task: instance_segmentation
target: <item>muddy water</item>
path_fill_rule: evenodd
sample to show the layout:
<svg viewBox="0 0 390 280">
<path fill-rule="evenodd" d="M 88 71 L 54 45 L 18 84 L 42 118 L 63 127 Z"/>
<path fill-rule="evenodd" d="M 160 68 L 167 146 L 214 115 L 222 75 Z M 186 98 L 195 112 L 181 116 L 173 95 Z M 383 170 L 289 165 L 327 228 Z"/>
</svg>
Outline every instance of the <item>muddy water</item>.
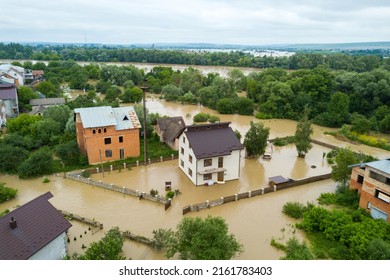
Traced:
<svg viewBox="0 0 390 280">
<path fill-rule="evenodd" d="M 136 167 L 130 170 L 106 172 L 104 179 L 101 174 L 93 174 L 93 179 L 100 180 L 147 192 L 153 188 L 164 194 L 164 181 L 171 181 L 174 189 L 179 189 L 182 193 L 173 200 L 172 207 L 166 211 L 160 206 L 148 201 L 138 199 L 65 179 L 59 176 L 49 176 L 50 183 L 42 183 L 43 178 L 23 181 L 12 175 L 0 175 L 0 182 L 5 182 L 7 186 L 19 189 L 19 194 L 16 199 L 0 205 L 0 211 L 13 208 L 23 204 L 47 191 L 51 191 L 54 197 L 49 201 L 56 207 L 88 218 L 92 218 L 104 224 L 104 229 L 93 234 L 89 227 L 76 222 L 72 222 L 74 226 L 69 231 L 69 253 L 82 252 L 81 246 L 99 239 L 104 235 L 104 231 L 116 226 L 123 230 L 129 230 L 136 234 L 152 237 L 152 230 L 160 228 L 175 228 L 182 218 L 182 207 L 192 203 L 198 203 L 245 191 L 257 189 L 266 185 L 268 177 L 278 175 L 298 179 L 330 172 L 330 166 L 322 158 L 322 154 L 330 150 L 316 144 L 304 159 L 298 158 L 294 145 L 283 147 L 275 147 L 272 159 L 267 161 L 260 159 L 245 159 L 243 154 L 241 160 L 241 178 L 222 185 L 194 187 L 177 166 L 177 161 L 169 161 L 146 166 Z M 245 252 L 237 259 L 277 259 L 283 254 L 268 244 L 273 237 L 285 241 L 293 234 L 302 239 L 302 233 L 292 228 L 293 221 L 281 213 L 282 207 L 286 201 L 314 202 L 321 192 L 331 192 L 335 190 L 335 184 L 330 180 L 319 182 L 216 207 L 187 215 L 191 217 L 222 216 L 227 222 L 230 230 L 244 246 Z M 149 111 L 171 116 L 182 115 L 188 124 L 192 123 L 192 117 L 200 111 L 220 116 L 221 121 L 231 121 L 233 128 L 239 130 L 243 136 L 248 129 L 250 121 L 258 121 L 252 117 L 233 115 L 220 115 L 205 107 L 165 102 L 155 98 L 148 98 L 147 105 Z M 382 158 L 390 156 L 389 152 L 364 146 L 357 146 L 344 143 L 322 133 L 328 128 L 314 126 L 314 138 L 338 146 L 347 146 Z M 163 254 L 133 242 L 126 242 L 124 246 L 124 254 L 127 258 L 138 259 L 164 259 Z M 265 120 L 265 125 L 271 128 L 270 137 L 294 135 L 296 122 L 287 120 Z"/>
</svg>

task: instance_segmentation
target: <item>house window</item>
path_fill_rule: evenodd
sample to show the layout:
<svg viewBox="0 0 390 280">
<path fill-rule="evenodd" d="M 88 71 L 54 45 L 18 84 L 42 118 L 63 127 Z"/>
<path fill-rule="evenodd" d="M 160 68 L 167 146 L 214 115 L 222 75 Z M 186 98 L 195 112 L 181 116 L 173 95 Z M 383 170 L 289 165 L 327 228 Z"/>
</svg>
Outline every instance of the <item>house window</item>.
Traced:
<svg viewBox="0 0 390 280">
<path fill-rule="evenodd" d="M 219 157 L 218 160 L 218 168 L 222 168 L 223 166 L 223 160 L 224 158 L 223 157 Z"/>
<path fill-rule="evenodd" d="M 189 162 L 192 163 L 193 158 L 190 154 L 189 157 Z"/>
<path fill-rule="evenodd" d="M 368 202 L 367 205 L 367 209 L 371 209 L 371 202 Z"/>
<path fill-rule="evenodd" d="M 105 149 L 105 154 L 106 158 L 111 158 L 112 156 L 112 150 L 110 149 L 106 150 Z"/>
<path fill-rule="evenodd" d="M 184 148 L 181 148 L 181 154 L 184 155 Z"/>
<path fill-rule="evenodd" d="M 357 181 L 359 184 L 363 184 L 364 178 L 363 176 L 359 175 L 358 174 Z"/>
<path fill-rule="evenodd" d="M 203 179 L 204 181 L 208 181 L 212 179 L 212 174 L 211 173 L 209 174 L 205 174 L 203 175 Z"/>
<path fill-rule="evenodd" d="M 101 129 L 98 129 L 98 133 L 100 134 L 101 133 Z"/>
<path fill-rule="evenodd" d="M 123 136 L 119 136 L 119 143 L 123 143 Z"/>
<path fill-rule="evenodd" d="M 107 145 L 111 144 L 111 138 L 104 138 L 104 142 L 106 146 Z"/>
<path fill-rule="evenodd" d="M 187 142 L 186 141 L 184 136 L 183 139 L 183 143 Z"/>
<path fill-rule="evenodd" d="M 192 171 L 189 167 L 188 170 L 189 177 L 190 175 L 192 178 Z"/>
<path fill-rule="evenodd" d="M 184 162 L 185 161 L 181 160 L 180 163 L 183 168 L 184 168 Z"/>
<path fill-rule="evenodd" d="M 94 128 L 92 131 L 93 134 L 96 134 L 96 130 Z"/>
<path fill-rule="evenodd" d="M 105 128 L 103 130 L 105 134 L 107 131 L 107 129 Z"/>
<path fill-rule="evenodd" d="M 204 167 L 207 167 L 212 165 L 212 159 L 204 159 Z"/>
<path fill-rule="evenodd" d="M 387 203 L 390 203 L 390 196 L 387 194 L 378 190 L 376 190 L 375 193 L 375 197 Z"/>
</svg>

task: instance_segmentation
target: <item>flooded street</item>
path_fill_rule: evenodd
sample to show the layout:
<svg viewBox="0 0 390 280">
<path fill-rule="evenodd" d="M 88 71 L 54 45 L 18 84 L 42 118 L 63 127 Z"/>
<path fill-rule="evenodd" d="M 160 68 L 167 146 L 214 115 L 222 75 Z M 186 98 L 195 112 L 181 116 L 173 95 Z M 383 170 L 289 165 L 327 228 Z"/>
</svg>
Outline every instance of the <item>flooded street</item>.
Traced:
<svg viewBox="0 0 390 280">
<path fill-rule="evenodd" d="M 240 179 L 221 185 L 195 187 L 179 169 L 177 159 L 145 166 L 135 167 L 129 170 L 106 172 L 104 179 L 101 173 L 92 175 L 92 179 L 111 183 L 141 191 L 148 192 L 153 188 L 164 194 L 164 181 L 171 181 L 173 189 L 179 189 L 181 194 L 173 199 L 171 207 L 165 212 L 163 206 L 144 200 L 88 185 L 53 175 L 49 177 L 50 183 L 42 183 L 43 177 L 30 180 L 21 180 L 12 175 L 0 175 L 0 182 L 5 182 L 6 186 L 18 189 L 18 198 L 0 205 L 0 211 L 16 207 L 25 203 L 47 191 L 51 191 L 54 196 L 50 201 L 56 208 L 93 219 L 104 224 L 104 229 L 92 234 L 88 227 L 72 220 L 73 226 L 69 232 L 69 253 L 82 252 L 81 246 L 100 239 L 109 228 L 117 226 L 123 231 L 128 230 L 133 233 L 152 238 L 152 230 L 160 228 L 175 228 L 183 217 L 182 210 L 186 205 L 216 199 L 220 197 L 267 186 L 268 177 L 280 175 L 294 179 L 300 179 L 316 175 L 329 173 L 332 169 L 322 157 L 324 151 L 329 153 L 329 149 L 315 144 L 305 158 L 298 158 L 294 144 L 283 147 L 274 147 L 272 160 L 254 159 L 247 159 L 241 154 L 241 174 Z M 333 192 L 336 187 L 332 180 L 323 181 L 238 201 L 198 212 L 188 213 L 187 217 L 204 217 L 210 215 L 223 217 L 229 225 L 229 229 L 244 246 L 244 253 L 236 259 L 278 259 L 283 253 L 270 246 L 271 238 L 280 239 L 283 243 L 293 234 L 302 239 L 302 233 L 292 228 L 295 221 L 282 214 L 282 206 L 288 201 L 315 202 L 317 197 L 324 192 Z M 231 127 L 240 131 L 243 137 L 248 129 L 250 121 L 260 121 L 251 116 L 222 115 L 205 107 L 166 102 L 150 94 L 146 103 L 150 112 L 171 116 L 183 116 L 187 124 L 192 124 L 192 117 L 199 112 L 203 112 L 219 116 L 222 121 L 232 121 Z M 349 146 L 353 149 L 381 158 L 390 157 L 390 152 L 361 145 L 355 145 L 337 140 L 330 136 L 324 135 L 324 131 L 331 131 L 332 129 L 314 126 L 313 138 L 337 146 Z M 126 241 L 124 247 L 124 256 L 133 259 L 164 259 L 163 253 L 154 251 L 146 246 Z M 264 125 L 270 128 L 270 138 L 294 135 L 296 122 L 289 120 L 263 120 Z"/>
</svg>

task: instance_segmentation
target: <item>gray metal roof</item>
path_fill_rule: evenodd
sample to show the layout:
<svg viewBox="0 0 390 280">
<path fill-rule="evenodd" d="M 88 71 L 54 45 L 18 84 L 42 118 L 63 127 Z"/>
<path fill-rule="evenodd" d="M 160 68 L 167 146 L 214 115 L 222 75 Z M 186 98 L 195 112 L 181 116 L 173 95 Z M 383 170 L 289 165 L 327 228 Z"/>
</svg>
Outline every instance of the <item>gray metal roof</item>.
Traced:
<svg viewBox="0 0 390 280">
<path fill-rule="evenodd" d="M 48 105 L 60 105 L 65 104 L 65 98 L 40 98 L 36 99 L 32 99 L 29 101 L 31 106 Z"/>
<path fill-rule="evenodd" d="M 54 196 L 51 193 L 47 192 L 5 215 L 0 218 L 0 260 L 19 260 L 28 259 L 72 226 L 62 215 L 48 200 Z M 15 221 L 15 226 L 12 230 L 10 222 L 13 218 Z"/>
<path fill-rule="evenodd" d="M 115 130 L 120 130 L 138 128 L 142 128 L 140 123 L 133 107 L 125 107 L 113 108 L 110 106 L 103 106 L 101 107 L 75 108 L 74 112 L 80 114 L 81 119 L 84 128 L 93 128 L 111 126 L 115 126 Z"/>
<path fill-rule="evenodd" d="M 390 174 L 390 159 L 384 159 L 386 160 L 382 160 L 366 163 L 366 166 L 368 166 L 376 169 L 385 173 Z"/>
</svg>

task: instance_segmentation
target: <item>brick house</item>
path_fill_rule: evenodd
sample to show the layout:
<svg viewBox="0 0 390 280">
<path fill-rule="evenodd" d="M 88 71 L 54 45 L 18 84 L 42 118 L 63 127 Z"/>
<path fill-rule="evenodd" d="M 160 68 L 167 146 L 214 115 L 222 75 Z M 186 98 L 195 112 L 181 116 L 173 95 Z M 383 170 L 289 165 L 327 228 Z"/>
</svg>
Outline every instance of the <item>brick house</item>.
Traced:
<svg viewBox="0 0 390 280">
<path fill-rule="evenodd" d="M 63 216 L 48 200 L 54 196 L 48 192 L 19 207 L 0 218 L 0 260 L 59 260 L 65 257 L 67 253 L 67 230 L 72 226 Z"/>
<path fill-rule="evenodd" d="M 102 162 L 113 161 L 123 159 L 130 157 L 138 157 L 140 154 L 140 147 L 139 130 L 141 126 L 135 111 L 133 107 L 125 107 L 113 108 L 110 106 L 103 106 L 101 107 L 79 108 L 74 110 L 77 138 L 78 144 L 81 151 L 88 156 L 89 164 L 96 164 Z"/>
<path fill-rule="evenodd" d="M 219 123 L 195 125 L 187 126 L 183 132 L 179 135 L 179 167 L 195 185 L 202 185 L 220 183 L 230 180 L 238 179 L 240 175 L 240 165 L 241 151 L 243 147 L 236 135 L 230 127 L 230 122 L 223 122 Z"/>
<path fill-rule="evenodd" d="M 186 126 L 184 120 L 181 116 L 177 116 L 179 117 L 165 117 L 157 119 L 156 130 L 157 135 L 159 135 L 161 143 L 162 142 L 163 142 L 172 148 L 172 149 L 177 150 L 179 149 L 179 144 L 178 140 L 179 136 Z"/>
<path fill-rule="evenodd" d="M 378 219 L 383 219 L 390 223 L 390 159 L 386 159 L 377 161 L 359 164 L 351 166 L 352 168 L 352 172 L 350 180 L 350 189 L 357 190 L 360 194 L 359 206 L 369 211 L 372 217 Z"/>
</svg>

